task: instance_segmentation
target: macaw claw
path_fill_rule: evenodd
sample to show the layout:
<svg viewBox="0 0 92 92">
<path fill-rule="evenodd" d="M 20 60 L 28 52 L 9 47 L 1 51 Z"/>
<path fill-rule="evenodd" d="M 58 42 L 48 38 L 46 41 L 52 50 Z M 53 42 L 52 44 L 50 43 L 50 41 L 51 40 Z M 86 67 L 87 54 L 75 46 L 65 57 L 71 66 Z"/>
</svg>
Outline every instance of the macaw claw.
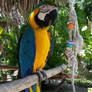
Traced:
<svg viewBox="0 0 92 92">
<path fill-rule="evenodd" d="M 33 74 L 37 74 L 39 78 L 39 79 L 40 84 L 43 79 L 47 81 L 45 82 L 48 83 L 48 78 L 45 70 L 41 70 L 37 71 Z"/>
</svg>

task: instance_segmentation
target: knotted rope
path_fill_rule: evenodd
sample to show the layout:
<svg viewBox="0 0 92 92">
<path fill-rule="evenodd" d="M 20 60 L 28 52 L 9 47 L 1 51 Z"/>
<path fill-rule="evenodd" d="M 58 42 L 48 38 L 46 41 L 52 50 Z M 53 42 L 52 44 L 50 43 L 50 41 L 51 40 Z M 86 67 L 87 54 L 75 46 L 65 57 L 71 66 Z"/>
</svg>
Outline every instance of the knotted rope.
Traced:
<svg viewBox="0 0 92 92">
<path fill-rule="evenodd" d="M 77 54 L 80 53 L 81 49 L 82 51 L 83 43 L 83 39 L 79 32 L 78 24 L 76 12 L 74 7 L 75 3 L 75 0 L 69 0 L 69 5 L 70 9 L 69 20 L 68 26 L 69 32 L 69 40 L 67 42 L 67 47 L 65 52 L 67 56 L 68 60 L 68 63 L 69 67 L 72 67 L 72 80 L 73 92 L 76 92 L 74 82 L 74 77 L 77 73 L 78 67 Z"/>
</svg>

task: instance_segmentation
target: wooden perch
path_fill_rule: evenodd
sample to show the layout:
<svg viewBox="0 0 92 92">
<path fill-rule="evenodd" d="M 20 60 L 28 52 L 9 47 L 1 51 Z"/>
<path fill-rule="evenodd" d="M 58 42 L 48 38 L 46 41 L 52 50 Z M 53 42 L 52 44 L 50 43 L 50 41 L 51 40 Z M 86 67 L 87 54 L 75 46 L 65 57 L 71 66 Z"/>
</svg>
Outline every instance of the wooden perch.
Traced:
<svg viewBox="0 0 92 92">
<path fill-rule="evenodd" d="M 12 66 L 0 65 L 0 70 L 19 70 L 19 67 Z"/>
<path fill-rule="evenodd" d="M 69 79 L 67 78 L 71 79 L 72 77 L 72 75 L 70 74 L 61 73 L 59 74 L 58 74 L 55 76 L 51 78 L 50 79 L 50 80 L 57 79 L 65 79 L 63 78 L 67 79 L 65 78 Z M 82 79 L 82 77 L 77 75 L 73 77 L 75 77 L 75 79 Z"/>
<path fill-rule="evenodd" d="M 33 75 L 32 75 L 22 79 L 16 80 L 15 81 L 4 84 L 1 84 L 0 87 L 0 92 L 18 92 L 33 85 L 39 81 L 39 79 L 37 75 L 35 74 Z M 60 73 L 64 70 L 66 69 L 66 65 L 62 65 L 60 66 L 46 71 L 47 77 L 49 78 L 56 75 Z M 45 78 L 41 79 L 44 80 L 44 79 Z"/>
</svg>

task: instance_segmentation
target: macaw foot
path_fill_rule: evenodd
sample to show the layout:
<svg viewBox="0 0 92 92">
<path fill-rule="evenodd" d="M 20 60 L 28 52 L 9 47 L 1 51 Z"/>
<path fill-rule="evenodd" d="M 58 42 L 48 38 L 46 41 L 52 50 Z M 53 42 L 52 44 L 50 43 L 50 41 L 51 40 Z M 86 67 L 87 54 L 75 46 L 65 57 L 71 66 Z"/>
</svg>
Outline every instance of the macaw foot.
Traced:
<svg viewBox="0 0 92 92">
<path fill-rule="evenodd" d="M 43 78 L 43 76 L 41 72 L 41 71 L 37 71 L 33 74 L 37 74 L 39 79 L 39 82 L 40 84 Z"/>
<path fill-rule="evenodd" d="M 43 78 L 46 82 L 47 84 L 48 82 L 48 78 L 45 70 L 41 70 L 37 71 L 33 74 L 37 74 L 39 78 L 39 79 L 40 84 Z"/>
<path fill-rule="evenodd" d="M 48 83 L 48 78 L 45 70 L 41 70 L 41 72 L 45 81 L 45 83 Z"/>
</svg>

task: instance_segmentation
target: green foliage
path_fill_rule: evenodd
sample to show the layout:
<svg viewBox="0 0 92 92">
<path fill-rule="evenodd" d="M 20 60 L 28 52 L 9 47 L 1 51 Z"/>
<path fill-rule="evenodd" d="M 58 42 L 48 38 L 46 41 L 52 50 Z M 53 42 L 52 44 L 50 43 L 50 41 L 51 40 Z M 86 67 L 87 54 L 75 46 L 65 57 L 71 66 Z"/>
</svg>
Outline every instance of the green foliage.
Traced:
<svg viewBox="0 0 92 92">
<path fill-rule="evenodd" d="M 51 1 L 46 0 L 42 3 L 44 4 L 48 4 L 56 6 L 58 5 L 54 2 L 56 0 L 49 0 Z"/>
<path fill-rule="evenodd" d="M 5 16 L 4 18 L 0 18 L 0 22 L 6 22 L 7 20 L 7 18 Z"/>
<path fill-rule="evenodd" d="M 91 22 L 92 20 L 92 1 L 90 0 L 86 0 L 84 3 L 84 10 L 86 14 L 86 15 Z"/>
<path fill-rule="evenodd" d="M 69 9 L 66 7 L 62 8 L 61 6 L 59 9 L 58 16 L 58 18 L 56 22 L 55 29 L 52 28 L 53 31 L 54 29 L 53 33 L 53 35 L 55 30 L 54 41 L 54 48 L 52 56 L 50 57 L 47 63 L 47 67 L 45 68 L 50 68 L 58 66 L 62 64 L 66 64 L 67 62 L 65 60 L 65 56 L 66 42 L 68 39 L 68 32 L 67 25 L 68 19 Z"/>
<path fill-rule="evenodd" d="M 84 52 L 83 61 L 84 65 L 86 65 L 88 70 L 91 70 L 92 68 L 92 56 L 91 58 L 92 52 L 92 37 L 90 28 L 88 22 L 88 18 L 86 17 L 88 17 L 86 13 L 87 12 L 88 12 L 87 8 L 85 11 L 85 7 L 87 7 L 89 6 L 83 6 L 81 9 L 79 5 L 76 5 L 76 9 L 78 17 L 79 26 L 80 32 L 82 36 L 84 41 L 84 45 L 83 48 Z M 84 29 L 84 30 L 81 29 L 85 28 Z M 91 12 L 90 10 L 89 13 Z M 88 2 L 89 2 L 89 1 L 88 0 Z M 87 2 L 86 1 L 86 3 L 87 3 Z M 89 8 L 90 8 L 91 7 L 89 7 Z M 90 18 L 90 20 L 91 20 L 91 19 Z"/>
<path fill-rule="evenodd" d="M 1 58 L 5 59 L 4 60 L 5 64 L 10 65 L 17 65 L 18 63 L 16 62 L 18 62 L 17 58 L 14 58 L 17 56 L 16 52 L 18 39 L 16 35 L 16 33 L 15 28 L 11 28 L 10 32 L 9 30 L 3 32 L 1 38 L 3 39 L 0 39 L 0 43 L 1 41 L 3 45 L 4 43 L 4 52 L 5 56 L 4 54 L 3 57 L 1 55 Z"/>
<path fill-rule="evenodd" d="M 21 28 L 17 28 L 13 27 L 8 29 L 4 29 L 1 35 L 0 44 L 1 46 L 3 43 L 3 49 L 2 50 L 4 51 L 1 52 L 0 59 L 0 63 L 4 64 L 8 66 L 19 66 L 19 61 L 18 54 L 19 56 L 18 51 L 18 44 L 19 46 L 18 42 L 22 34 L 26 29 L 28 25 L 23 25 Z M 7 75 L 10 75 L 12 79 L 12 80 L 16 78 L 13 76 L 12 77 L 13 71 L 0 71 L 0 82 L 3 82 L 7 80 Z"/>
<path fill-rule="evenodd" d="M 87 29 L 87 30 L 80 33 L 83 35 L 84 41 L 84 46 L 85 56 L 83 58 L 84 62 L 87 66 L 87 69 L 90 70 L 92 69 L 92 36 L 90 32 L 90 29 Z"/>
<path fill-rule="evenodd" d="M 2 62 L 6 64 L 7 65 L 19 66 L 18 65 L 18 60 L 19 62 L 18 57 L 18 42 L 23 32 L 26 30 L 27 26 L 27 25 L 22 26 L 21 28 L 17 28 L 13 27 L 6 30 L 6 29 L 3 31 L 1 37 L 3 39 L 0 39 L 1 44 L 5 45 L 4 46 L 4 50 L 3 48 L 4 52 L 5 55 L 1 55 L 0 57 L 1 57 L 0 61 L 1 60 L 0 62 Z"/>
</svg>

